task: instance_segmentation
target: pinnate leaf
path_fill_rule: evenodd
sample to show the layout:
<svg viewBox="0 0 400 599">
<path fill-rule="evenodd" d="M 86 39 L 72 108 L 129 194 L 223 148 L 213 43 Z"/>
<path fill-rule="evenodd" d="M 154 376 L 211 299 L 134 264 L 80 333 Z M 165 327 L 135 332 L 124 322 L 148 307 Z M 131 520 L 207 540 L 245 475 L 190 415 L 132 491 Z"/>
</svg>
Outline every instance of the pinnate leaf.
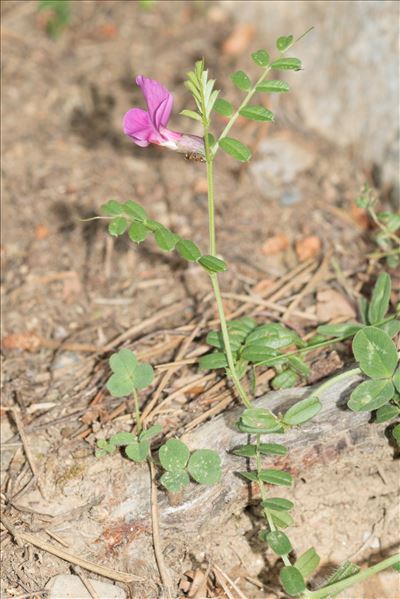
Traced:
<svg viewBox="0 0 400 599">
<path fill-rule="evenodd" d="M 195 243 L 190 240 L 185 240 L 181 239 L 176 245 L 176 249 L 181 256 L 186 260 L 195 262 L 201 257 L 201 253 L 199 249 Z"/>
<path fill-rule="evenodd" d="M 170 251 L 174 249 L 179 239 L 179 237 L 166 228 L 162 224 L 158 223 L 158 227 L 154 233 L 155 240 L 160 249 L 164 251 Z"/>
<path fill-rule="evenodd" d="M 297 373 L 290 369 L 285 369 L 280 373 L 273 378 L 271 382 L 272 388 L 276 390 L 279 389 L 283 389 L 290 388 L 294 386 L 298 380 L 298 376 Z"/>
<path fill-rule="evenodd" d="M 196 120 L 202 122 L 202 118 L 200 114 L 192 110 L 186 109 L 185 109 L 180 112 L 181 115 L 186 116 L 194 120 Z"/>
<path fill-rule="evenodd" d="M 261 443 L 259 447 L 260 453 L 264 455 L 275 455 L 284 456 L 288 454 L 288 448 L 283 445 L 276 443 Z"/>
<path fill-rule="evenodd" d="M 231 103 L 228 101 L 220 98 L 215 101 L 213 108 L 216 112 L 224 116 L 229 117 L 233 114 L 233 107 Z"/>
<path fill-rule="evenodd" d="M 293 35 L 288 35 L 290 36 L 283 36 L 278 38 L 276 42 L 276 46 L 279 51 L 283 52 L 289 48 L 293 43 Z"/>
<path fill-rule="evenodd" d="M 229 137 L 223 137 L 219 142 L 220 147 L 227 153 L 236 159 L 242 162 L 247 162 L 251 157 L 251 153 L 250 149 L 239 141 L 233 138 Z"/>
<path fill-rule="evenodd" d="M 292 476 L 287 472 L 279 470 L 273 469 L 262 469 L 259 474 L 259 479 L 262 481 L 267 482 L 271 484 L 290 487 L 293 481 Z"/>
<path fill-rule="evenodd" d="M 128 221 L 123 217 L 116 217 L 109 223 L 108 228 L 109 233 L 113 236 L 119 236 L 123 234 L 126 230 L 128 227 Z"/>
<path fill-rule="evenodd" d="M 215 352 L 201 357 L 199 360 L 199 365 L 200 369 L 205 370 L 209 370 L 221 368 L 224 368 L 228 366 L 226 355 L 222 352 Z"/>
<path fill-rule="evenodd" d="M 284 58 L 280 58 L 271 63 L 271 68 L 278 70 L 294 70 L 298 71 L 303 67 L 300 60 L 296 58 Z"/>
<path fill-rule="evenodd" d="M 124 212 L 123 204 L 115 200 L 109 200 L 109 201 L 105 203 L 101 206 L 101 210 L 105 215 L 110 216 L 119 216 L 123 214 Z"/>
<path fill-rule="evenodd" d="M 251 56 L 254 62 L 259 66 L 264 67 L 268 66 L 269 62 L 269 55 L 267 51 L 263 49 L 261 49 L 251 54 Z"/>
<path fill-rule="evenodd" d="M 260 121 L 274 121 L 274 115 L 271 111 L 260 105 L 247 105 L 246 107 L 242 108 L 239 112 L 240 115 L 251 120 Z"/>
<path fill-rule="evenodd" d="M 203 255 L 197 262 L 208 272 L 212 274 L 214 273 L 223 272 L 227 270 L 227 266 L 224 261 L 214 256 L 208 255 Z"/>
<path fill-rule="evenodd" d="M 310 548 L 299 557 L 296 561 L 294 565 L 301 573 L 304 578 L 309 577 L 317 568 L 320 562 L 320 557 L 316 552 L 314 548 Z"/>
<path fill-rule="evenodd" d="M 138 221 L 142 221 L 147 218 L 147 214 L 144 208 L 139 204 L 133 200 L 129 200 L 123 204 L 124 213 L 138 220 Z"/>
<path fill-rule="evenodd" d="M 251 87 L 251 81 L 247 75 L 242 71 L 236 71 L 231 77 L 232 80 L 236 87 L 243 91 L 249 91 Z"/>
<path fill-rule="evenodd" d="M 143 241 L 148 237 L 149 231 L 147 227 L 143 223 L 139 222 L 133 222 L 128 231 L 129 238 L 135 243 L 139 243 Z"/>
<path fill-rule="evenodd" d="M 286 511 L 278 511 L 270 509 L 269 512 L 274 524 L 279 528 L 286 528 L 293 525 L 294 521 L 293 517 Z"/>
<path fill-rule="evenodd" d="M 287 511 L 291 510 L 294 506 L 293 502 L 284 498 L 268 498 L 261 503 L 262 507 L 263 507 L 277 511 Z"/>
<path fill-rule="evenodd" d="M 363 328 L 362 324 L 354 323 L 340 323 L 338 324 L 326 325 L 322 325 L 317 328 L 317 332 L 322 335 L 328 337 L 349 337 L 355 335 L 359 330 Z"/>
<path fill-rule="evenodd" d="M 281 427 L 280 422 L 270 410 L 262 408 L 247 408 L 242 414 L 240 420 L 242 424 L 249 428 L 254 429 L 255 432 L 263 433 L 263 432 L 267 433 Z"/>
<path fill-rule="evenodd" d="M 292 566 L 285 566 L 281 569 L 279 577 L 284 590 L 290 597 L 298 595 L 304 591 L 306 587 L 304 579 L 300 571 L 296 567 Z"/>
<path fill-rule="evenodd" d="M 280 80 L 269 80 L 259 83 L 256 87 L 256 92 L 279 93 L 289 92 L 289 86 L 287 82 Z"/>
<path fill-rule="evenodd" d="M 292 426 L 301 424 L 311 419 L 321 410 L 322 406 L 321 402 L 318 397 L 314 396 L 305 399 L 298 402 L 294 405 L 284 414 L 283 419 L 284 423 Z"/>
<path fill-rule="evenodd" d="M 277 530 L 276 531 L 272 531 L 267 534 L 266 539 L 269 545 L 274 552 L 279 556 L 286 555 L 292 550 L 292 546 L 290 541 L 286 534 L 281 531 Z"/>
</svg>

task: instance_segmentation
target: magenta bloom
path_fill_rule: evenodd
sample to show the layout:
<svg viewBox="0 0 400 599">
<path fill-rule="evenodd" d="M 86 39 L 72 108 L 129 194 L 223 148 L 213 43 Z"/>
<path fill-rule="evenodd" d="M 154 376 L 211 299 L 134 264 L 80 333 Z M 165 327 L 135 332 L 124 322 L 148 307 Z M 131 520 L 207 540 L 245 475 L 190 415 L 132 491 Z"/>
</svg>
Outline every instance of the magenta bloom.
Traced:
<svg viewBox="0 0 400 599">
<path fill-rule="evenodd" d="M 136 79 L 136 83 L 141 87 L 147 106 L 147 111 L 137 108 L 130 109 L 125 115 L 123 121 L 123 127 L 124 133 L 130 137 L 138 146 L 146 147 L 151 143 L 167 147 L 180 152 L 189 153 L 197 153 L 204 156 L 204 143 L 201 137 L 179 133 L 168 129 L 167 125 L 171 114 L 173 102 L 173 96 L 163 85 L 156 81 L 140 75 Z"/>
</svg>

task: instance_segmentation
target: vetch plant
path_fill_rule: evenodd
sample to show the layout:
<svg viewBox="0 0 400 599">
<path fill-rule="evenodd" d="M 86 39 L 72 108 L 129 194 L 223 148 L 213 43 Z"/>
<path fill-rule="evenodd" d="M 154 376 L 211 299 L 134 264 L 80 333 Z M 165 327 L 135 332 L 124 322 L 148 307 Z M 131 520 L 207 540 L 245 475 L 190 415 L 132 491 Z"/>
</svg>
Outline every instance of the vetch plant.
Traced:
<svg viewBox="0 0 400 599">
<path fill-rule="evenodd" d="M 254 83 L 244 71 L 237 71 L 231 77 L 233 84 L 245 95 L 237 108 L 221 96 L 201 59 L 187 75 L 186 85 L 193 97 L 194 109 L 184 109 L 181 114 L 202 124 L 203 137 L 173 131 L 167 128 L 174 98 L 162 84 L 140 75 L 136 80 L 144 95 L 148 111 L 133 107 L 124 117 L 124 131 L 136 145 L 143 147 L 154 144 L 181 152 L 206 164 L 208 191 L 208 212 L 209 246 L 206 254 L 192 241 L 181 237 L 150 217 L 141 205 L 132 200 L 122 202 L 111 200 L 102 206 L 103 218 L 109 219 L 109 233 L 114 236 L 126 234 L 138 245 L 151 235 L 162 251 L 177 251 L 184 260 L 198 263 L 208 274 L 219 316 L 220 329 L 209 333 L 206 340 L 214 350 L 199 360 L 200 368 L 225 370 L 245 408 L 237 423 L 237 429 L 246 436 L 246 443 L 232 450 L 234 455 L 249 460 L 251 467 L 238 473 L 245 479 L 259 486 L 265 526 L 259 536 L 283 562 L 280 578 L 285 594 L 305 598 L 322 599 L 335 596 L 343 590 L 385 568 L 399 568 L 399 555 L 394 555 L 362 572 L 356 565 L 345 563 L 320 589 L 309 591 L 306 581 L 318 567 L 320 558 L 313 547 L 295 559 L 292 544 L 285 530 L 294 522 L 290 512 L 294 504 L 283 497 L 269 497 L 265 485 L 289 487 L 294 483 L 291 474 L 283 470 L 267 467 L 269 458 L 286 455 L 288 451 L 284 445 L 273 442 L 270 436 L 299 426 L 317 416 L 322 407 L 321 392 L 339 380 L 357 374 L 367 377 L 352 393 L 348 403 L 351 410 L 376 410 L 376 422 L 384 422 L 398 417 L 400 409 L 398 354 L 392 338 L 399 332 L 399 323 L 394 314 L 388 314 L 391 289 L 390 277 L 384 272 L 378 277 L 370 304 L 363 300 L 360 305 L 361 322 L 321 326 L 314 337 L 305 342 L 291 329 L 279 323 L 259 324 L 249 316 L 227 323 L 220 290 L 219 275 L 229 267 L 218 255 L 215 224 L 214 162 L 219 150 L 244 163 L 251 159 L 251 149 L 230 134 L 239 116 L 259 122 L 273 122 L 274 114 L 261 103 L 252 100 L 266 93 L 288 93 L 289 87 L 285 80 L 269 77 L 271 73 L 302 70 L 301 60 L 284 55 L 299 40 L 290 35 L 281 37 L 276 42 L 277 55 L 273 60 L 264 48 L 251 55 L 261 74 Z M 358 366 L 325 382 L 310 395 L 280 415 L 263 408 L 254 408 L 242 380 L 249 372 L 255 387 L 257 366 L 274 367 L 273 389 L 291 387 L 310 370 L 303 357 L 313 351 L 353 337 L 353 352 Z M 117 396 L 133 393 L 136 407 L 136 435 L 120 432 L 108 441 L 98 441 L 98 450 L 104 455 L 124 445 L 126 455 L 135 461 L 151 460 L 150 439 L 161 431 L 156 425 L 145 431 L 141 430 L 140 409 L 136 391 L 151 382 L 150 370 L 139 364 L 130 350 L 122 350 L 111 358 L 110 365 L 114 373 L 108 383 L 108 390 Z M 164 471 L 159 482 L 170 492 L 178 492 L 188 485 L 191 478 L 200 484 L 215 484 L 221 477 L 219 457 L 208 449 L 191 452 L 179 439 L 170 439 L 159 450 L 159 464 Z M 210 129 L 215 111 L 228 119 L 223 131 L 215 137 Z M 399 425 L 393 429 L 394 439 L 400 438 Z"/>
<path fill-rule="evenodd" d="M 371 253 L 370 257 L 376 259 L 385 259 L 386 263 L 389 268 L 396 268 L 400 263 L 400 214 L 389 211 L 383 211 L 377 212 L 375 208 L 377 203 L 377 198 L 367 183 L 362 188 L 361 195 L 357 198 L 356 202 L 359 207 L 365 209 L 370 217 L 377 227 L 378 231 L 375 235 L 375 240 L 381 251 Z"/>
<path fill-rule="evenodd" d="M 68 25 L 71 17 L 71 9 L 69 0 L 39 0 L 37 11 L 49 11 L 50 15 L 46 27 L 48 35 L 54 39 L 57 39 Z"/>
</svg>

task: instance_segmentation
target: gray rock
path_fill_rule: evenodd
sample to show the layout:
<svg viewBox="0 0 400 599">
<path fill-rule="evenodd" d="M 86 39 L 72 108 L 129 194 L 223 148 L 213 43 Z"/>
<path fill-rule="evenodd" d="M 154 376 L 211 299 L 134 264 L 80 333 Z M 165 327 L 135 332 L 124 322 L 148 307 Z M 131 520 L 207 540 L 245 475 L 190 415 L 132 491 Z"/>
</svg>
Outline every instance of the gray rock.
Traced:
<svg viewBox="0 0 400 599">
<path fill-rule="evenodd" d="M 315 160 L 316 156 L 303 145 L 295 140 L 283 135 L 276 135 L 266 139 L 259 145 L 256 159 L 251 164 L 250 168 L 260 192 L 267 198 L 276 197 L 280 196 L 282 204 L 285 197 L 286 206 L 297 202 L 301 199 L 298 190 L 294 190 L 294 186 L 297 178 L 300 173 L 311 168 Z M 287 196 L 293 192 L 296 197 Z"/>
<path fill-rule="evenodd" d="M 74 575 L 56 575 L 50 579 L 46 586 L 49 593 L 49 599 L 92 599 L 90 594 L 78 576 Z M 126 599 L 126 594 L 123 589 L 110 583 L 105 583 L 91 578 L 87 578 L 95 590 L 100 599 Z"/>
<path fill-rule="evenodd" d="M 379 0 L 347 0 L 339 2 L 320 0 L 305 0 L 264 2 L 227 0 L 222 3 L 225 9 L 229 9 L 237 20 L 253 23 L 257 27 L 262 44 L 273 54 L 276 37 L 292 34 L 299 36 L 312 25 L 316 28 L 287 54 L 301 58 L 304 65 L 304 72 L 280 72 L 280 76 L 291 84 L 291 94 L 280 94 L 278 111 L 287 114 L 287 103 L 296 108 L 297 118 L 292 121 L 304 130 L 311 129 L 327 139 L 349 149 L 367 165 L 375 163 L 381 167 L 383 182 L 396 183 L 398 175 L 399 153 L 399 109 L 398 38 L 399 32 L 398 15 L 398 3 L 391 0 L 383 2 Z M 245 68 L 247 57 L 244 56 L 241 68 Z"/>
</svg>

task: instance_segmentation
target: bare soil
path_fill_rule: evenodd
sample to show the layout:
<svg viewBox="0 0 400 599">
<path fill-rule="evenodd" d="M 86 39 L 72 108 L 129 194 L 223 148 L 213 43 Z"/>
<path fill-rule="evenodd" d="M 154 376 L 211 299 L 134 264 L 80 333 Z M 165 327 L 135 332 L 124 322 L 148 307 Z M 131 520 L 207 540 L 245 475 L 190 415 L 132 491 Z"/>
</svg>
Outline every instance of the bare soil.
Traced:
<svg viewBox="0 0 400 599">
<path fill-rule="evenodd" d="M 6 515 L 16 528 L 42 534 L 46 528 L 62 538 L 74 530 L 75 512 L 66 513 L 61 526 L 55 515 L 57 500 L 76 492 L 70 481 L 81 481 L 88 463 L 94 462 L 94 440 L 131 425 L 131 403 L 113 400 L 106 392 L 109 353 L 104 348 L 137 325 L 114 349 L 124 346 L 146 354 L 155 366 L 175 361 L 182 343 L 200 322 L 195 341 L 180 358 L 193 358 L 204 349 L 205 334 L 215 314 L 206 274 L 148 243 L 136 248 L 126 238 L 111 241 L 101 220 L 88 221 L 109 198 L 135 199 L 144 205 L 152 217 L 205 248 L 208 240 L 206 216 L 207 204 L 204 165 L 153 147 L 144 150 L 133 145 L 120 131 L 123 112 L 143 101 L 133 78 L 141 73 L 163 82 L 175 94 L 173 128 L 198 133 L 192 123 L 176 115 L 191 102 L 183 83 L 186 73 L 201 55 L 230 100 L 238 99 L 229 82 L 229 74 L 239 68 L 253 69 L 247 56 L 264 42 L 253 36 L 243 57 L 227 52 L 225 42 L 236 28 L 220 3 L 160 2 L 150 11 L 135 2 L 103 1 L 72 2 L 72 21 L 56 42 L 46 37 L 44 16 L 37 13 L 35 2 L 2 2 L 3 72 L 3 254 L 2 297 L 5 320 L 3 326 L 2 494 Z M 275 128 L 238 122 L 237 135 L 256 152 L 263 137 L 278 134 L 303 145 L 313 155 L 313 167 L 300 173 L 294 184 L 301 200 L 289 206 L 282 202 L 283 192 L 266 199 L 247 165 L 240 166 L 224 155 L 217 160 L 217 220 L 219 252 L 229 263 L 229 272 L 221 278 L 223 291 L 254 296 L 300 266 L 296 244 L 315 235 L 321 242 L 321 250 L 311 257 L 307 274 L 279 299 L 281 311 L 250 303 L 247 313 L 257 307 L 260 321 L 279 320 L 299 293 L 304 292 L 296 308 L 304 317 L 292 312 L 288 322 L 303 335 L 322 322 L 339 316 L 332 307 L 339 297 L 351 317 L 361 291 L 368 293 L 379 267 L 365 258 L 372 245 L 369 225 L 353 204 L 364 179 L 379 187 L 379 164 L 361 168 L 356 158 L 302 130 L 289 99 Z M 323 573 L 347 558 L 360 563 L 389 553 L 398 541 L 396 498 L 397 466 L 389 443 L 379 456 L 356 453 L 327 470 L 316 467 L 295 484 L 296 524 L 290 537 L 301 549 L 314 544 L 323 556 Z M 240 577 L 239 586 L 248 598 L 279 597 L 276 571 L 257 539 L 257 517 L 250 508 L 211 538 L 196 538 L 192 531 L 176 545 L 166 540 L 165 555 L 178 580 L 213 560 L 233 579 Z M 237 401 L 218 375 L 204 382 L 194 363 L 173 371 L 159 401 L 176 392 L 151 418 L 163 425 L 166 436 L 180 435 Z M 30 546 L 18 547 L 3 528 L 2 596 L 11 597 L 42 591 L 52 575 L 71 572 L 69 563 Z M 50 497 L 47 520 L 35 510 L 36 489 L 10 409 L 19 411 L 45 494 Z M 345 345 L 335 353 L 326 352 L 314 359 L 312 383 L 340 367 L 350 358 Z M 134 585 L 130 594 L 137 599 L 157 596 L 158 572 L 145 557 L 135 572 L 147 578 L 146 588 Z M 266 240 L 278 234 L 287 238 L 287 248 L 278 253 L 262 252 Z M 110 550 L 105 559 L 109 567 L 132 572 L 132 563 Z M 130 531 L 129 543 L 142 531 L 149 536 L 149 556 L 152 550 L 149 519 L 144 518 L 141 531 Z M 375 597 L 396 597 L 390 584 L 377 588 Z M 244 300 L 225 298 L 228 313 L 241 307 Z M 380 189 L 383 205 L 390 209 L 390 189 Z M 226 597 L 221 586 L 215 583 L 215 596 Z M 269 390 L 266 372 L 259 394 Z M 142 395 L 144 407 L 151 401 L 152 393 Z M 157 370 L 156 388 L 165 369 Z M 400 281 L 393 272 L 395 293 Z M 315 283 L 304 290 L 315 274 Z M 336 258 L 336 270 L 328 257 Z"/>
</svg>

